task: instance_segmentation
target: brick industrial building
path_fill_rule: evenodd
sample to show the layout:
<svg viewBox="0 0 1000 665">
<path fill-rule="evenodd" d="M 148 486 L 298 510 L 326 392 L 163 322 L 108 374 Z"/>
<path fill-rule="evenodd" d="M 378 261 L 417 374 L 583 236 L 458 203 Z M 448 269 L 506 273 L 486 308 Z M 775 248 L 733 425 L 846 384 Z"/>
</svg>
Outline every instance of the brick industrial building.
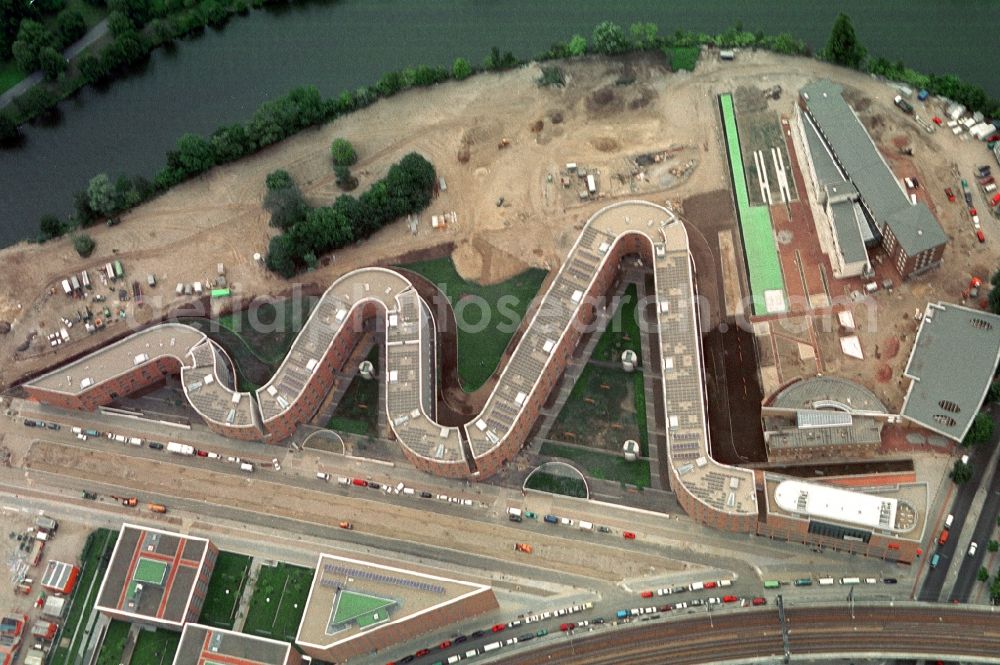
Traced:
<svg viewBox="0 0 1000 665">
<path fill-rule="evenodd" d="M 188 622 L 196 621 L 200 614 L 218 553 L 217 549 L 209 540 L 151 528 L 124 524 L 121 530 L 98 594 L 95 609 L 115 619 L 178 631 Z"/>
<path fill-rule="evenodd" d="M 344 662 L 350 658 L 386 649 L 447 625 L 471 618 L 499 608 L 491 586 L 447 578 L 430 570 L 415 566 L 400 567 L 369 558 L 363 561 L 326 554 L 321 554 L 319 560 L 295 642 L 306 655 L 325 662 Z"/>
<path fill-rule="evenodd" d="M 463 426 L 442 426 L 435 421 L 436 389 L 436 330 L 433 316 L 410 282 L 397 272 L 380 268 L 359 269 L 340 278 L 323 294 L 275 375 L 254 394 L 233 391 L 232 367 L 222 350 L 196 330 L 174 324 L 154 327 L 30 382 L 25 388 L 34 400 L 86 409 L 155 382 L 166 373 L 181 371 L 186 397 L 213 430 L 239 437 L 279 442 L 313 416 L 364 333 L 365 319 L 384 317 L 386 366 L 382 374 L 387 420 L 406 457 L 417 469 L 444 476 L 474 479 L 488 478 L 516 456 L 526 442 L 540 410 L 559 380 L 588 323 L 592 321 L 625 256 L 636 255 L 653 271 L 658 348 L 653 351 L 662 375 L 662 398 L 667 421 L 667 454 L 671 486 L 684 510 L 697 521 L 726 530 L 754 533 L 767 515 L 759 510 L 758 498 L 764 491 L 764 480 L 747 469 L 720 464 L 713 459 L 707 430 L 705 385 L 694 270 L 685 225 L 668 209 L 642 201 L 628 201 L 604 207 L 590 218 L 539 302 L 517 346 L 480 413 Z"/>
<path fill-rule="evenodd" d="M 925 204 L 912 201 L 878 150 L 860 120 L 844 98 L 842 86 L 824 80 L 810 83 L 800 90 L 800 106 L 803 112 L 802 124 L 809 149 L 813 184 L 820 203 L 826 205 L 841 258 L 832 262 L 844 266 L 844 275 L 859 274 L 856 269 L 867 264 L 867 258 L 862 256 L 859 244 L 867 240 L 880 244 L 903 279 L 931 270 L 940 264 L 948 237 Z M 818 144 L 813 133 L 821 140 Z"/>
</svg>

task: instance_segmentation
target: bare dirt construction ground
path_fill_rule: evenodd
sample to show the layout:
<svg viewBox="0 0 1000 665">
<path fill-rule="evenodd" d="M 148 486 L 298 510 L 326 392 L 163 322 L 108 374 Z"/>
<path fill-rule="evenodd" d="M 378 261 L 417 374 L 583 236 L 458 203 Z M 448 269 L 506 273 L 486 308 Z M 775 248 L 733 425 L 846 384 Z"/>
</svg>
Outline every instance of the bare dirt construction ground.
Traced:
<svg viewBox="0 0 1000 665">
<path fill-rule="evenodd" d="M 927 135 L 892 106 L 893 89 L 866 76 L 810 60 L 741 52 L 736 62 L 723 63 L 705 54 L 694 73 L 669 73 L 658 56 L 636 56 L 621 60 L 586 58 L 563 63 L 565 87 L 539 88 L 537 65 L 405 93 L 322 127 L 311 129 L 237 163 L 215 169 L 126 214 L 120 226 L 92 228 L 98 248 L 90 259 L 79 259 L 67 239 L 41 245 L 22 244 L 0 252 L 0 320 L 12 323 L 12 331 L 0 335 L 0 387 L 95 347 L 125 331 L 125 323 L 91 336 L 74 326 L 69 343 L 51 350 L 45 338 L 85 304 L 50 292 L 67 275 L 87 268 L 94 279 L 97 267 L 116 257 L 123 261 L 130 281 L 154 272 L 160 285 L 147 293 L 144 309 L 125 302 L 129 322 L 146 323 L 191 300 L 173 295 L 176 283 L 212 279 L 221 261 L 238 298 L 286 292 L 291 285 L 253 261 L 254 252 L 264 252 L 272 232 L 261 206 L 266 174 L 280 168 L 288 170 L 315 205 L 327 204 L 338 195 L 327 148 L 334 137 L 352 140 L 361 158 L 354 170 L 361 192 L 410 150 L 426 155 L 448 186 L 423 215 L 416 236 L 399 220 L 361 244 L 322 258 L 322 266 L 297 280 L 323 287 L 353 268 L 391 262 L 397 256 L 453 242 L 458 268 L 467 279 L 497 282 L 529 266 L 557 268 L 589 215 L 617 198 L 631 197 L 678 205 L 694 194 L 729 190 L 715 95 L 745 86 L 768 87 L 780 82 L 786 93 L 768 106 L 780 114 L 795 114 L 796 91 L 809 80 L 823 76 L 842 82 L 868 104 L 861 117 L 876 124 L 875 137 L 888 153 L 902 134 L 914 145 L 915 157 L 889 159 L 921 176 L 921 191 L 955 240 L 945 256 L 945 268 L 902 286 L 878 304 L 889 312 L 884 329 L 861 340 L 866 353 L 888 335 L 899 337 L 903 350 L 891 361 L 898 365 L 907 357 L 913 333 L 902 314 L 935 298 L 955 299 L 968 281 L 970 264 L 982 277 L 1000 258 L 1000 225 L 985 216 L 986 245 L 977 244 L 959 205 L 945 202 L 942 187 L 957 185 L 953 164 L 966 174 L 982 156 L 981 146 L 956 140 L 943 132 Z M 598 195 L 580 200 L 581 179 L 565 168 L 570 161 L 597 175 Z M 874 362 L 845 369 L 873 388 Z M 455 211 L 457 219 L 444 230 L 430 230 L 430 216 Z M 707 234 L 713 252 L 718 250 L 718 233 Z M 116 295 L 97 284 L 113 303 Z"/>
<path fill-rule="evenodd" d="M 79 557 L 88 536 L 92 529 L 82 524 L 60 520 L 56 534 L 46 543 L 42 561 L 38 566 L 30 566 L 29 555 L 30 549 L 21 549 L 22 542 L 30 542 L 31 538 L 27 534 L 32 533 L 37 511 L 23 512 L 11 507 L 0 507 L 0 560 L 3 564 L 3 582 L 0 586 L 0 606 L 3 612 L 17 615 L 28 614 L 29 620 L 26 631 L 35 619 L 41 618 L 41 610 L 34 608 L 34 602 L 42 591 L 41 580 L 46 564 L 50 559 L 80 564 Z M 25 571 L 24 577 L 34 580 L 28 595 L 16 594 L 14 580 L 21 570 Z M 22 536 L 25 540 L 19 541 L 18 536 Z"/>
</svg>

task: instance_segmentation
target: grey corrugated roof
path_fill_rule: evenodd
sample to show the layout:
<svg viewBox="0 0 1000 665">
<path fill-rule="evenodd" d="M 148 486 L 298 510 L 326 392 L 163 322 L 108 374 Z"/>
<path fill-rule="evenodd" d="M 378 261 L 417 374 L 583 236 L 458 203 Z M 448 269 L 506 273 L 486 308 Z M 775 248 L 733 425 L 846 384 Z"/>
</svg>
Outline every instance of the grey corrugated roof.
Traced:
<svg viewBox="0 0 1000 665">
<path fill-rule="evenodd" d="M 937 221 L 923 203 L 912 205 L 892 172 L 881 156 L 861 122 L 842 96 L 842 86 L 823 80 L 809 83 L 801 89 L 808 109 L 829 146 L 858 190 L 880 229 L 889 225 L 903 250 L 910 256 L 945 243 L 947 238 Z"/>
<path fill-rule="evenodd" d="M 860 261 L 867 261 L 867 252 L 861 232 L 859 223 L 867 223 L 857 218 L 856 205 L 853 201 L 845 200 L 830 204 L 833 220 L 833 227 L 836 232 L 841 253 L 845 262 L 850 264 Z"/>
<path fill-rule="evenodd" d="M 980 407 L 1000 359 L 1000 316 L 947 303 L 928 304 L 904 374 L 912 380 L 901 414 L 909 419 L 957 441 L 963 439 Z"/>
<path fill-rule="evenodd" d="M 852 415 L 846 412 L 837 410 L 800 410 L 796 412 L 796 423 L 798 428 L 815 428 L 838 427 L 850 426 L 853 421 Z"/>
</svg>

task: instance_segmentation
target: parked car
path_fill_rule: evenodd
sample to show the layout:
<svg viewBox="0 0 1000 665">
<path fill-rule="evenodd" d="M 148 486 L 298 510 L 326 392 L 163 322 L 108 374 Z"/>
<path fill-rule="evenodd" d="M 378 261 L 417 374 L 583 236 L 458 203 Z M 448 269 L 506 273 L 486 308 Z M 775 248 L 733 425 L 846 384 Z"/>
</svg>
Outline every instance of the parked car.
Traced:
<svg viewBox="0 0 1000 665">
<path fill-rule="evenodd" d="M 650 598 L 654 595 L 652 591 L 647 590 L 641 592 L 641 597 L 644 598 Z"/>
<path fill-rule="evenodd" d="M 729 603 L 738 601 L 739 599 L 737 596 L 733 595 L 727 595 L 722 598 L 722 599 L 724 603 Z"/>
<path fill-rule="evenodd" d="M 897 584 L 898 580 L 895 578 L 883 578 L 883 583 L 888 584 Z"/>
<path fill-rule="evenodd" d="M 751 603 L 755 606 L 761 606 L 766 604 L 767 602 L 766 598 L 762 597 L 755 597 Z"/>
<path fill-rule="evenodd" d="M 977 544 L 974 540 L 969 546 L 968 555 L 973 557 L 976 553 L 978 546 Z"/>
<path fill-rule="evenodd" d="M 446 640 L 442 642 L 438 645 L 438 649 L 442 650 L 446 649 L 452 646 L 453 642 L 450 640 Z"/>
<path fill-rule="evenodd" d="M 150 442 L 149 444 L 149 448 L 156 450 L 160 450 L 164 449 L 164 445 L 162 443 L 156 442 Z"/>
<path fill-rule="evenodd" d="M 623 534 L 623 538 L 625 539 L 632 540 L 636 539 L 636 535 L 634 532 L 628 531 L 624 531 Z"/>
<path fill-rule="evenodd" d="M 949 202 L 955 202 L 956 198 L 953 189 L 949 187 L 944 190 Z"/>
<path fill-rule="evenodd" d="M 562 623 L 560 626 L 560 631 L 565 632 L 572 630 L 576 627 L 575 623 L 570 622 L 568 623 Z"/>
<path fill-rule="evenodd" d="M 499 623 L 501 624 L 495 624 L 491 629 L 493 633 L 496 633 L 501 632 L 505 630 L 507 626 L 503 623 Z"/>
<path fill-rule="evenodd" d="M 352 478 L 352 484 L 356 486 L 362 487 L 366 487 L 368 486 L 368 482 L 366 480 L 358 478 L 354 478 L 353 480 Z"/>
</svg>

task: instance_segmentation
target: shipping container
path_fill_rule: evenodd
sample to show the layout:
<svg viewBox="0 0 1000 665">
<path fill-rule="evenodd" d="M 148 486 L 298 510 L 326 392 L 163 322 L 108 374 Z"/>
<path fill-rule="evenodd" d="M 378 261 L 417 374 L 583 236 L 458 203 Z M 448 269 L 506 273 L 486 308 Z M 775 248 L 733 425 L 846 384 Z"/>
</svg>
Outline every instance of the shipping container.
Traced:
<svg viewBox="0 0 1000 665">
<path fill-rule="evenodd" d="M 81 282 L 84 287 L 91 290 L 92 287 L 88 272 L 85 270 L 81 272 Z"/>
<path fill-rule="evenodd" d="M 175 294 L 179 296 L 183 294 L 184 292 L 184 284 L 182 283 L 178 283 L 175 290 Z"/>
<path fill-rule="evenodd" d="M 156 281 L 155 274 L 151 273 L 150 273 L 148 274 L 147 275 L 147 285 L 151 288 L 155 287 L 156 285 Z"/>
<path fill-rule="evenodd" d="M 64 294 L 68 296 L 72 294 L 72 288 L 68 279 L 63 279 L 61 283 Z"/>
<path fill-rule="evenodd" d="M 114 274 L 116 278 L 124 278 L 124 273 L 123 266 L 120 260 L 115 260 L 113 263 Z"/>
</svg>

